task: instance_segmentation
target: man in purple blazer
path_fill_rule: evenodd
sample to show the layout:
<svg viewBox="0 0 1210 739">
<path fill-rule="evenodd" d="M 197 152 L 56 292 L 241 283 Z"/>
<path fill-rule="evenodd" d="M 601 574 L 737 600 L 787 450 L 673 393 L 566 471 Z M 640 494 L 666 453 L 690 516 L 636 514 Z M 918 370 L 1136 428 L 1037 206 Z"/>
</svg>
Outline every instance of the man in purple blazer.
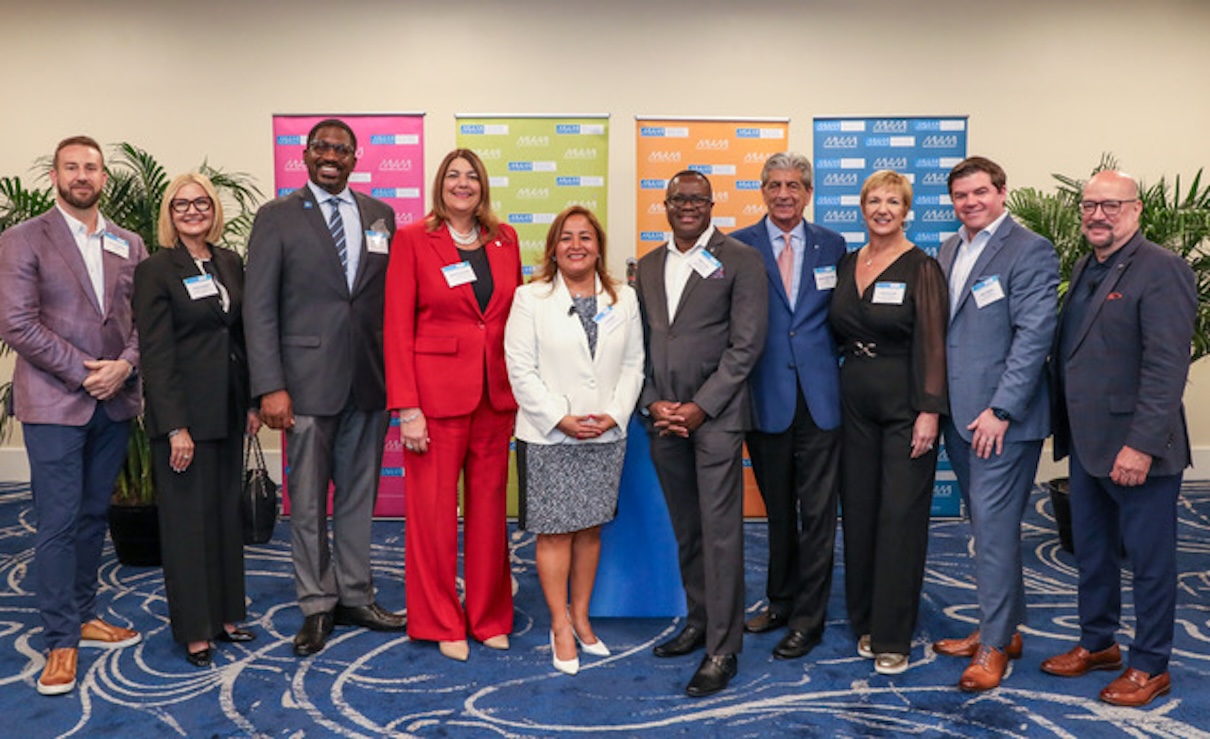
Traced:
<svg viewBox="0 0 1210 739">
<path fill-rule="evenodd" d="M 116 477 L 125 457 L 131 420 L 141 409 L 137 378 L 138 348 L 132 317 L 131 296 L 135 267 L 148 254 L 139 236 L 104 220 L 96 207 L 106 179 L 101 149 L 93 139 L 77 135 L 58 144 L 49 175 L 56 192 L 56 207 L 0 234 L 0 336 L 18 355 L 13 377 L 13 414 L 22 422 L 37 522 L 35 553 L 37 599 L 49 654 L 36 688 L 43 695 L 68 694 L 76 685 L 77 647 L 119 648 L 138 643 L 142 637 L 136 632 L 98 619 L 95 601 L 99 560 L 106 529 L 106 514 Z"/>
</svg>

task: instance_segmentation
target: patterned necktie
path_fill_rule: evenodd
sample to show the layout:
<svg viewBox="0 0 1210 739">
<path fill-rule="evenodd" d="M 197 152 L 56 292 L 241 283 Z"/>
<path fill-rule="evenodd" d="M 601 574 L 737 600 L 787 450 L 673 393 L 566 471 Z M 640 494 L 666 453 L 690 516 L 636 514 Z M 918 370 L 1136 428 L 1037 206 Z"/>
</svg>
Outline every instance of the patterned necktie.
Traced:
<svg viewBox="0 0 1210 739">
<path fill-rule="evenodd" d="M 792 247 L 792 235 L 789 233 L 783 233 L 782 238 L 784 245 L 777 259 L 777 264 L 786 294 L 792 301 L 794 297 L 792 293 L 793 275 L 794 255 Z"/>
<path fill-rule="evenodd" d="M 331 197 L 326 201 L 332 207 L 330 219 L 328 224 L 330 232 L 335 243 L 341 265 L 343 270 L 347 271 L 348 263 L 348 257 L 346 239 L 342 217 L 339 208 L 340 198 Z"/>
</svg>

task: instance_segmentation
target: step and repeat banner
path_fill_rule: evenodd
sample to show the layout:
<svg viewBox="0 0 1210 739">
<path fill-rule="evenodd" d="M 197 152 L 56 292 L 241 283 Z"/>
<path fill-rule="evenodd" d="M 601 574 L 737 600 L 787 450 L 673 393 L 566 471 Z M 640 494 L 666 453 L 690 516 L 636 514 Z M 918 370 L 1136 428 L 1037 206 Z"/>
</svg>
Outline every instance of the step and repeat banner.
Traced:
<svg viewBox="0 0 1210 739">
<path fill-rule="evenodd" d="M 947 179 L 949 171 L 967 156 L 968 119 L 964 116 L 943 117 L 818 117 L 814 119 L 815 221 L 843 234 L 850 250 L 859 248 L 866 242 L 868 234 L 860 207 L 860 190 L 865 179 L 876 170 L 891 169 L 906 175 L 913 184 L 913 203 L 905 234 L 916 245 L 935 257 L 941 243 L 960 228 L 949 197 Z M 931 513 L 935 516 L 957 516 L 961 514 L 960 496 L 946 447 L 941 444 Z"/>
<path fill-rule="evenodd" d="M 493 210 L 517 231 L 521 249 L 523 271 L 527 278 L 542 260 L 547 232 L 556 215 L 569 206 L 578 204 L 591 210 L 603 224 L 607 224 L 608 115 L 550 116 L 488 115 L 457 114 L 456 146 L 470 149 L 480 156 L 489 172 Z"/>
<path fill-rule="evenodd" d="M 313 125 L 326 118 L 340 118 L 354 131 L 358 144 L 356 168 L 349 178 L 350 188 L 385 201 L 395 210 L 397 226 L 402 226 L 422 218 L 427 210 L 424 198 L 424 113 L 403 113 L 399 114 L 318 114 L 273 116 L 274 186 L 276 195 L 281 196 L 307 184 L 308 174 L 303 158 L 307 135 Z M 404 505 L 402 444 L 400 439 L 397 419 L 393 414 L 385 443 L 381 483 L 374 515 L 384 517 L 404 517 Z M 283 433 L 283 513 L 289 515 L 289 497 L 285 474 L 290 467 Z"/>
<path fill-rule="evenodd" d="M 702 118 L 636 117 L 636 257 L 641 257 L 667 241 L 671 236 L 665 212 L 664 201 L 668 180 L 678 172 L 688 170 L 700 172 L 710 179 L 714 201 L 712 220 L 716 228 L 728 233 L 757 221 L 765 212 L 760 186 L 760 171 L 770 155 L 787 150 L 789 118 Z M 764 516 L 765 510 L 745 451 L 744 466 L 744 515 Z"/>
</svg>

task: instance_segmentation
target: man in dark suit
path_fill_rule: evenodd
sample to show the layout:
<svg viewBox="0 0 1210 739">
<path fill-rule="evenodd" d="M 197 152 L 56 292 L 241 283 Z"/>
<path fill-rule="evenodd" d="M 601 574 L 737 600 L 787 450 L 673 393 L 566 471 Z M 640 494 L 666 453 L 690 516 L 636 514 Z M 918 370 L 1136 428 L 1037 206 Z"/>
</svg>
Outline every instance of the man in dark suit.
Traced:
<svg viewBox="0 0 1210 739">
<path fill-rule="evenodd" d="M 764 351 L 751 376 L 755 428 L 747 434 L 748 451 L 767 513 L 769 532 L 767 609 L 745 623 L 745 631 L 761 633 L 788 625 L 790 630 L 774 649 L 774 656 L 783 660 L 803 657 L 822 640 L 831 586 L 837 513 L 840 409 L 838 356 L 828 323 L 828 312 L 836 275 L 835 266 L 847 250 L 843 237 L 802 218 L 813 191 L 811 162 L 801 154 L 788 152 L 771 155 L 761 171 L 761 192 L 769 214 L 753 225 L 734 233 L 734 238 L 757 249 L 763 260 L 768 283 L 768 333 Z"/>
<path fill-rule="evenodd" d="M 712 193 L 709 181 L 700 173 L 685 170 L 669 180 L 665 204 L 673 238 L 640 260 L 635 283 L 642 311 L 646 349 L 645 380 L 639 403 L 652 424 L 651 455 L 663 490 L 678 543 L 680 569 L 688 606 L 687 626 L 675 637 L 654 647 L 656 657 L 682 656 L 705 646 L 707 654 L 686 689 L 689 696 L 705 696 L 723 690 L 736 673 L 743 632 L 742 453 L 744 432 L 751 426 L 747 379 L 763 348 L 767 326 L 767 287 L 761 260 L 754 250 L 717 231 L 711 223 Z"/>
<path fill-rule="evenodd" d="M 970 693 L 998 687 L 1011 658 L 1019 658 L 1023 649 L 1018 626 L 1025 621 L 1026 611 L 1020 535 L 1021 522 L 1034 484 L 1042 443 L 1049 433 L 1049 402 L 1045 369 L 1056 320 L 1058 260 L 1052 243 L 1016 223 L 1006 211 L 1007 179 L 1003 168 L 985 157 L 975 156 L 958 163 L 948 175 L 948 187 L 961 230 L 942 245 L 938 258 L 950 284 L 950 320 L 947 332 L 947 378 L 951 411 L 944 424 L 945 443 L 971 522 L 974 546 L 979 626 L 966 637 L 942 639 L 933 645 L 936 653 L 972 658 L 959 680 L 959 687 Z"/>
<path fill-rule="evenodd" d="M 131 419 L 139 413 L 141 402 L 135 371 L 139 358 L 131 304 L 134 270 L 147 253 L 139 236 L 106 221 L 96 206 L 106 181 L 102 151 L 92 138 L 77 136 L 60 142 L 54 155 L 50 176 L 57 207 L 4 232 L 0 239 L 0 337 L 18 354 L 12 382 L 14 415 L 22 422 L 37 524 L 35 543 L 37 599 L 49 654 L 36 688 L 43 695 L 70 693 L 76 683 L 78 647 L 118 648 L 138 643 L 142 637 L 135 631 L 107 623 L 96 616 L 97 574 L 113 485 L 126 455 Z"/>
<path fill-rule="evenodd" d="M 1084 237 L 1094 248 L 1074 268 L 1052 353 L 1052 373 L 1057 391 L 1054 431 L 1056 460 L 1070 455 L 1070 483 L 1074 549 L 1079 573 L 1080 638 L 1076 648 L 1043 661 L 1042 670 L 1066 678 L 1121 667 L 1122 659 L 1115 637 L 1120 625 L 1122 549 L 1132 568 L 1136 625 L 1127 669 L 1099 693 L 1103 702 L 1137 708 L 1170 691 L 1168 663 L 1172 648 L 1177 588 L 1176 549 L 1176 507 L 1183 471 L 1192 461 L 1182 401 L 1187 376 L 1197 303 L 1195 276 L 1185 259 L 1143 238 L 1139 226 L 1142 205 L 1136 180 L 1118 171 L 1101 171 L 1087 182 L 1080 205 Z"/>
<path fill-rule="evenodd" d="M 244 315 L 252 395 L 259 398 L 263 422 L 286 433 L 293 559 L 298 600 L 305 619 L 294 640 L 294 652 L 302 657 L 322 650 L 334 623 L 390 631 L 404 630 L 405 618 L 378 607 L 372 582 L 370 555 L 372 514 L 377 495 L 387 420 L 382 339 L 385 275 L 396 216 L 388 205 L 346 187 L 356 161 L 356 136 L 344 122 L 330 118 L 315 125 L 309 133 L 304 158 L 310 180 L 307 185 L 260 208 L 249 239 Z M 330 483 L 334 486 L 332 552 L 328 549 L 327 496 Z"/>
</svg>

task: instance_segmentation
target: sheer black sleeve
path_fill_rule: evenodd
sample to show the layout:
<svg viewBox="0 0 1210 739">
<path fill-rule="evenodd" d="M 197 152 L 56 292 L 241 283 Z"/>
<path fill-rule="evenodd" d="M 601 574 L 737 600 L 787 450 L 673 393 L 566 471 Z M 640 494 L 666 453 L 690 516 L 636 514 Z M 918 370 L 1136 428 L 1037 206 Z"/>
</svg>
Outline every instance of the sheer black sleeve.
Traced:
<svg viewBox="0 0 1210 739">
<path fill-rule="evenodd" d="M 949 313 L 948 283 L 937 261 L 923 253 L 917 267 L 914 300 L 915 311 L 912 341 L 912 406 L 918 412 L 948 413 L 947 376 L 945 342 Z"/>
</svg>

